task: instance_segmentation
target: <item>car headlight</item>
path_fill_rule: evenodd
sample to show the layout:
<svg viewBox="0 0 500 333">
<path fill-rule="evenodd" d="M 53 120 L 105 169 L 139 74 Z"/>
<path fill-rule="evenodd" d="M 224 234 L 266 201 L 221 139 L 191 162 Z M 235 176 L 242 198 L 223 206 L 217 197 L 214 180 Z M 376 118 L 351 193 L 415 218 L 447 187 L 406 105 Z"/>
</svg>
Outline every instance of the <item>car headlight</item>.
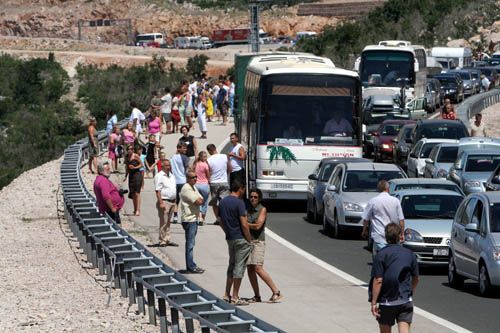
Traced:
<svg viewBox="0 0 500 333">
<path fill-rule="evenodd" d="M 343 205 L 344 210 L 349 211 L 359 212 L 363 212 L 363 208 L 361 205 L 353 203 L 348 202 L 344 202 Z"/>
<path fill-rule="evenodd" d="M 382 144 L 382 149 L 391 149 L 391 145 L 389 144 Z"/>
<path fill-rule="evenodd" d="M 444 169 L 440 169 L 439 171 L 438 169 L 437 175 L 436 173 L 437 177 L 442 178 L 446 178 L 448 175 L 448 171 Z"/>
<path fill-rule="evenodd" d="M 495 261 L 500 261 L 500 247 L 496 246 L 498 247 L 493 247 L 492 256 Z"/>
<path fill-rule="evenodd" d="M 464 182 L 464 187 L 480 187 L 481 185 L 480 181 L 468 181 Z"/>
<path fill-rule="evenodd" d="M 469 89 L 472 87 L 468 84 L 467 84 L 465 85 L 464 86 L 465 89 Z"/>
<path fill-rule="evenodd" d="M 404 231 L 405 241 L 410 242 L 423 242 L 423 237 L 416 231 L 412 229 L 408 228 Z"/>
</svg>

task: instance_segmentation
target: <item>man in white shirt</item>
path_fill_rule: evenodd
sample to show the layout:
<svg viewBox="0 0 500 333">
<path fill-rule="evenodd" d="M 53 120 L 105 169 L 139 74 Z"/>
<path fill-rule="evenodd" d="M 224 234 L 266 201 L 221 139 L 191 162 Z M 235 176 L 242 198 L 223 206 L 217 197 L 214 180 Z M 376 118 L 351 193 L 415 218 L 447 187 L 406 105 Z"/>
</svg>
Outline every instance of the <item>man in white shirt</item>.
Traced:
<svg viewBox="0 0 500 333">
<path fill-rule="evenodd" d="M 159 246 L 179 246 L 170 240 L 170 226 L 172 217 L 175 209 L 177 192 L 176 189 L 176 181 L 174 176 L 171 171 L 170 161 L 166 158 L 161 160 L 162 169 L 154 178 L 155 191 L 157 200 L 157 209 L 160 222 L 159 235 Z"/>
<path fill-rule="evenodd" d="M 213 208 L 214 214 L 217 218 L 216 225 L 220 220 L 218 206 L 221 200 L 225 197 L 229 195 L 228 175 L 231 171 L 231 165 L 227 155 L 218 153 L 214 144 L 207 145 L 207 150 L 210 155 L 207 161 L 210 172 L 210 178 L 209 182 L 210 186 L 211 199 L 209 203 Z"/>
<path fill-rule="evenodd" d="M 483 73 L 481 76 L 481 91 L 484 92 L 489 90 L 491 82 L 490 81 Z"/>
<path fill-rule="evenodd" d="M 362 237 L 367 239 L 368 235 L 369 226 L 371 223 L 370 235 L 373 240 L 373 257 L 376 253 L 387 245 L 385 235 L 385 226 L 391 223 L 399 223 L 402 231 L 404 232 L 404 217 L 400 201 L 396 198 L 389 195 L 389 183 L 385 180 L 380 180 L 377 187 L 380 193 L 380 194 L 369 201 L 362 215 L 363 225 Z"/>
<path fill-rule="evenodd" d="M 136 132 L 137 138 L 142 132 L 142 127 L 141 122 L 145 121 L 145 117 L 141 110 L 138 109 L 137 104 L 133 101 L 129 103 L 132 108 L 132 112 L 130 118 L 130 122 L 132 122 L 134 126 Z"/>
<path fill-rule="evenodd" d="M 237 179 L 242 184 L 246 184 L 246 176 L 244 166 L 245 161 L 246 157 L 246 153 L 244 147 L 239 142 L 239 136 L 235 133 L 230 133 L 230 141 L 233 147 L 232 146 L 231 150 L 228 155 L 230 160 L 231 166 L 230 179 L 229 184 L 231 185 Z"/>
<path fill-rule="evenodd" d="M 161 105 L 161 110 L 164 122 L 166 127 L 166 131 L 165 134 L 171 133 L 172 127 L 172 119 L 171 115 L 172 105 L 172 96 L 170 92 L 170 88 L 168 87 L 163 91 L 165 91 L 165 95 L 161 97 L 162 104 Z"/>
</svg>

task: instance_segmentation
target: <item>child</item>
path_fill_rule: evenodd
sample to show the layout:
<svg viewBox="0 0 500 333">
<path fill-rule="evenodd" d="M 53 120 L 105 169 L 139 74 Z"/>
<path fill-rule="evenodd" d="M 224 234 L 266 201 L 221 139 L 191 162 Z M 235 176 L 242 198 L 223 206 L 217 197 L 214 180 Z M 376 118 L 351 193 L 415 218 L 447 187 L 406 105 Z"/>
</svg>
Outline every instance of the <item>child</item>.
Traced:
<svg viewBox="0 0 500 333">
<path fill-rule="evenodd" d="M 162 163 L 161 161 L 166 159 L 166 154 L 164 152 L 160 152 L 162 153 L 159 153 L 159 158 L 156 164 L 157 168 L 157 172 L 160 172 L 162 169 Z"/>
</svg>

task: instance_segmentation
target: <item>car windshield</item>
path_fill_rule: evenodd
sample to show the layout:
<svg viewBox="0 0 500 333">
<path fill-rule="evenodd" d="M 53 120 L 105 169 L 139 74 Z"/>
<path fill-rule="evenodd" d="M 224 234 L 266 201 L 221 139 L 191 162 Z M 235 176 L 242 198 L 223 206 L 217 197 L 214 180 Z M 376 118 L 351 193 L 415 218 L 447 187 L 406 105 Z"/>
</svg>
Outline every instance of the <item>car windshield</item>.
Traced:
<svg viewBox="0 0 500 333">
<path fill-rule="evenodd" d="M 496 203 L 490 206 L 490 218 L 489 216 L 490 224 L 490 232 L 500 233 L 500 217 L 499 219 L 500 213 L 500 203 Z"/>
<path fill-rule="evenodd" d="M 385 136 L 396 136 L 399 132 L 401 128 L 404 125 L 400 124 L 388 124 L 384 125 L 381 131 L 380 135 Z"/>
<path fill-rule="evenodd" d="M 377 185 L 380 180 L 389 180 L 399 178 L 404 178 L 403 174 L 399 171 L 366 171 L 352 170 L 347 172 L 344 182 L 343 191 L 346 192 L 377 192 Z"/>
<path fill-rule="evenodd" d="M 435 142 L 437 143 L 428 143 L 424 144 L 420 153 L 420 158 L 428 158 L 432 149 L 433 148 L 440 143 Z"/>
<path fill-rule="evenodd" d="M 450 76 L 448 77 L 438 77 L 438 79 L 442 85 L 447 85 L 447 86 L 451 85 L 455 85 L 457 84 L 456 79 L 455 77 Z"/>
<path fill-rule="evenodd" d="M 410 52 L 391 50 L 369 50 L 363 52 L 361 56 L 360 68 L 361 72 L 361 79 L 364 86 L 400 86 L 400 79 L 408 79 L 410 84 L 414 84 L 415 80 L 415 75 L 413 66 L 414 62 L 414 55 Z"/>
<path fill-rule="evenodd" d="M 471 80 L 471 73 L 469 72 L 458 72 L 458 73 L 463 80 Z"/>
<path fill-rule="evenodd" d="M 454 191 L 460 194 L 462 194 L 461 190 L 460 189 L 457 185 L 451 184 L 400 184 L 395 186 L 394 191 L 394 192 L 399 190 L 410 189 L 436 189 L 449 190 Z"/>
<path fill-rule="evenodd" d="M 496 168 L 500 161 L 500 155 L 488 155 L 472 155 L 468 157 L 466 164 L 465 171 L 472 172 L 491 172 Z"/>
<path fill-rule="evenodd" d="M 405 219 L 453 219 L 456 211 L 462 200 L 462 197 L 453 195 L 442 195 L 420 194 L 402 196 L 401 204 Z"/>
<path fill-rule="evenodd" d="M 442 163 L 451 163 L 455 162 L 457 155 L 458 151 L 458 147 L 441 147 L 437 160 L 437 162 Z"/>
<path fill-rule="evenodd" d="M 458 122 L 455 124 L 448 123 L 434 124 L 430 124 L 423 126 L 422 131 L 422 137 L 429 138 L 434 138 L 453 139 L 457 140 L 463 137 L 468 137 L 469 135 L 466 128 L 460 125 L 462 124 Z"/>
</svg>

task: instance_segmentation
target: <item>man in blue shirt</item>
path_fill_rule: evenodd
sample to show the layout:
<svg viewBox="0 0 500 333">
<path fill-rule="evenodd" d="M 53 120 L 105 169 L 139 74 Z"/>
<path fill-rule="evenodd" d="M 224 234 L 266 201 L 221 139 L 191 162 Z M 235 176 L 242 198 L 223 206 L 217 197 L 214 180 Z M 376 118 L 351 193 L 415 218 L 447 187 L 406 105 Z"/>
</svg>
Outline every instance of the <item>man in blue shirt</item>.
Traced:
<svg viewBox="0 0 500 333">
<path fill-rule="evenodd" d="M 410 250 L 404 247 L 399 244 L 402 236 L 401 227 L 395 223 L 390 223 L 385 228 L 385 234 L 387 245 L 378 252 L 374 259 L 372 270 L 371 299 L 371 311 L 379 323 L 380 333 L 390 333 L 393 325 L 397 322 L 399 333 L 409 333 L 413 314 L 413 308 L 412 295 L 418 283 L 418 266 L 415 254 Z"/>
<path fill-rule="evenodd" d="M 225 232 L 229 255 L 229 263 L 227 271 L 226 289 L 223 299 L 236 305 L 247 305 L 249 303 L 239 298 L 239 291 L 246 267 L 246 263 L 252 249 L 251 240 L 251 235 L 249 229 L 245 204 L 241 198 L 245 192 L 245 187 L 239 180 L 235 180 L 231 185 L 231 194 L 220 201 L 219 208 L 219 213 L 221 221 L 220 226 Z M 231 297 L 231 285 L 234 289 Z"/>
</svg>

